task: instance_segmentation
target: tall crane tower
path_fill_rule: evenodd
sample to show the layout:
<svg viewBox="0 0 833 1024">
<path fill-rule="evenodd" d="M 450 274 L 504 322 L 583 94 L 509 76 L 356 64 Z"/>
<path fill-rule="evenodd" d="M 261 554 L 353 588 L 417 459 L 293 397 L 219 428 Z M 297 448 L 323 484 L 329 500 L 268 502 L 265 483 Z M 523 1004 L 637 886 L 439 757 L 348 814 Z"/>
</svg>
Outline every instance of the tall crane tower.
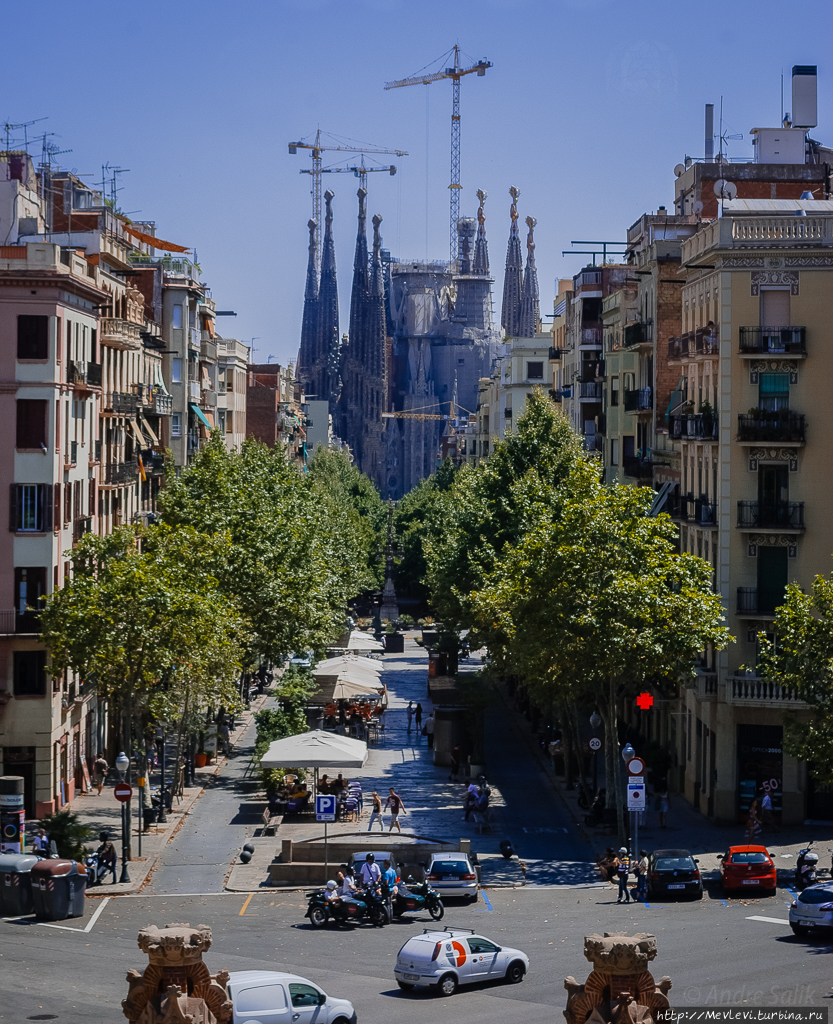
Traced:
<svg viewBox="0 0 833 1024">
<path fill-rule="evenodd" d="M 453 82 L 451 128 L 451 180 L 449 185 L 450 193 L 450 259 L 453 264 L 457 260 L 458 249 L 457 223 L 459 216 L 460 168 L 461 122 L 460 113 L 460 80 L 464 76 L 475 72 L 479 78 L 485 76 L 486 70 L 494 65 L 485 59 L 467 67 L 460 66 L 460 47 L 456 45 L 438 60 L 444 60 L 453 54 L 453 66 L 425 75 L 419 75 L 385 83 L 385 90 L 418 84 L 428 85 L 442 79 L 450 78 Z"/>
<path fill-rule="evenodd" d="M 361 156 L 361 160 L 359 164 L 354 166 L 337 166 L 325 168 L 321 168 L 320 173 L 351 173 L 360 180 L 360 187 L 367 189 L 367 174 L 377 172 L 383 172 L 393 176 L 397 173 L 396 165 L 369 167 L 364 163 L 364 151 Z M 303 168 L 300 173 L 309 174 L 314 174 L 313 169 Z"/>
<path fill-rule="evenodd" d="M 322 191 L 321 176 L 324 171 L 322 164 L 322 152 L 340 151 L 364 154 L 392 154 L 398 156 L 408 156 L 407 151 L 360 146 L 346 145 L 339 142 L 331 142 L 321 139 L 322 131 L 317 129 L 314 142 L 300 141 L 288 143 L 289 154 L 296 155 L 299 148 L 311 150 L 312 166 L 306 173 L 311 173 L 312 216 L 318 226 L 321 222 Z M 317 253 L 320 260 L 321 246 L 321 234 L 316 226 L 316 239 Z M 391 173 L 389 168 L 383 168 Z"/>
</svg>

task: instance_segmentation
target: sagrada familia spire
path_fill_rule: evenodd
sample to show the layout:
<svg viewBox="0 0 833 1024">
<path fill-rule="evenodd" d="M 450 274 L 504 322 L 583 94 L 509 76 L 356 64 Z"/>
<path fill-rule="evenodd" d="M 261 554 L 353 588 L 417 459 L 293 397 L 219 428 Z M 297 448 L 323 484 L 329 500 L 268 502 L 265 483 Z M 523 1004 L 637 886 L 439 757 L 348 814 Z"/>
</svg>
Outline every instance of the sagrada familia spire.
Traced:
<svg viewBox="0 0 833 1024">
<path fill-rule="evenodd" d="M 299 359 L 299 377 L 305 382 L 308 394 L 329 402 L 331 414 L 335 412 L 340 391 L 339 360 L 340 341 L 335 253 L 332 229 L 332 200 L 335 194 L 328 189 L 324 196 L 326 207 L 321 271 L 319 278 L 317 262 L 316 241 L 317 222 L 313 219 L 308 222 L 310 241 Z"/>
<path fill-rule="evenodd" d="M 520 332 L 520 316 L 523 286 L 523 266 L 520 241 L 517 222 L 518 218 L 517 201 L 521 192 L 513 186 L 509 189 L 512 200 L 510 211 L 511 225 L 507 251 L 501 318 L 501 324 L 506 335 L 518 336 Z"/>
<path fill-rule="evenodd" d="M 528 227 L 527 244 L 527 261 L 523 281 L 523 292 L 520 311 L 520 328 L 518 335 L 522 337 L 532 337 L 540 330 L 539 292 L 534 253 L 535 245 L 533 237 L 533 232 L 537 222 L 535 218 L 528 216 L 525 221 Z"/>
<path fill-rule="evenodd" d="M 473 268 L 473 274 L 489 275 L 489 268 L 488 249 L 485 231 L 485 219 L 484 204 L 488 194 L 483 189 L 478 189 L 476 193 L 479 201 L 477 216 L 478 225 Z"/>
</svg>

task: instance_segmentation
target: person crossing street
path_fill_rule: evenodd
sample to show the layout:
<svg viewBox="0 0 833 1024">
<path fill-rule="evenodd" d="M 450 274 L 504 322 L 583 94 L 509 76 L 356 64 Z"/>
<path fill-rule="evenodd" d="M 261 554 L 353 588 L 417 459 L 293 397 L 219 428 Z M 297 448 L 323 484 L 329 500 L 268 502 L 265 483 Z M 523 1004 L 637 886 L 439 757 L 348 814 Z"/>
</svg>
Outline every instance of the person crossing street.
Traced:
<svg viewBox="0 0 833 1024">
<path fill-rule="evenodd" d="M 631 898 L 628 886 L 628 880 L 630 872 L 630 862 L 627 849 L 621 846 L 615 863 L 616 871 L 616 876 L 618 880 L 618 903 L 626 902 L 627 903 L 631 902 Z"/>
</svg>

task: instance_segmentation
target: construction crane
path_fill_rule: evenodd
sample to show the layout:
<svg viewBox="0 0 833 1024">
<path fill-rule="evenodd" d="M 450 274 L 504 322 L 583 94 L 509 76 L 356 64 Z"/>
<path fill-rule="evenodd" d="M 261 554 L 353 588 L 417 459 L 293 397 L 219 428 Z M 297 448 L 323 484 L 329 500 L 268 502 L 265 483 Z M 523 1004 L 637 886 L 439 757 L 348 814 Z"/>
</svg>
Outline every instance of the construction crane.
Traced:
<svg viewBox="0 0 833 1024">
<path fill-rule="evenodd" d="M 321 211 L 322 195 L 321 174 L 325 171 L 322 167 L 322 152 L 341 151 L 365 154 L 383 154 L 400 156 L 408 156 L 407 151 L 330 143 L 321 140 L 321 130 L 317 129 L 314 142 L 298 141 L 288 143 L 288 150 L 291 155 L 297 154 L 298 149 L 306 149 L 311 150 L 312 168 L 305 172 L 312 175 L 311 191 L 312 199 L 312 216 L 318 226 L 321 222 Z M 320 258 L 321 246 L 321 236 L 316 226 L 316 234 L 317 252 Z M 393 173 L 389 168 L 385 168 L 389 173 Z"/>
<path fill-rule="evenodd" d="M 360 180 L 360 187 L 367 189 L 367 177 L 368 173 L 377 172 L 382 172 L 387 173 L 392 176 L 396 175 L 397 169 L 395 165 L 372 167 L 367 167 L 364 162 L 364 154 L 362 154 L 361 163 L 357 166 L 340 166 L 325 168 L 321 168 L 320 173 L 351 173 Z M 304 168 L 300 173 L 309 174 L 314 174 L 313 170 Z"/>
<path fill-rule="evenodd" d="M 476 73 L 479 78 L 485 76 L 486 70 L 494 65 L 485 59 L 465 68 L 460 66 L 460 48 L 456 44 L 441 60 L 453 53 L 453 66 L 437 72 L 385 83 L 385 90 L 418 84 L 428 85 L 442 79 L 451 78 L 453 85 L 451 127 L 451 180 L 449 185 L 450 193 L 450 259 L 453 264 L 458 258 L 457 222 L 459 218 L 460 164 L 461 125 L 460 110 L 460 80 L 465 75 Z"/>
<path fill-rule="evenodd" d="M 381 413 L 381 418 L 395 418 L 421 420 L 446 420 L 450 417 L 445 414 L 436 414 L 401 411 L 393 412 Z"/>
</svg>

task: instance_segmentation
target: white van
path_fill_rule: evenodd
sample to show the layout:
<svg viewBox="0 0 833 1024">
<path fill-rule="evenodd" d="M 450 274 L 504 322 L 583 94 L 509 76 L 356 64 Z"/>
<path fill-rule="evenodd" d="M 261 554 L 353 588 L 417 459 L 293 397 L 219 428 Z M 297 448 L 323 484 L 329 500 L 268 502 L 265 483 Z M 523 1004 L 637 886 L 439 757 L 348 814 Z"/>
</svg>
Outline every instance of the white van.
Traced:
<svg viewBox="0 0 833 1024">
<path fill-rule="evenodd" d="M 398 986 L 407 992 L 417 987 L 435 986 L 439 995 L 451 996 L 459 985 L 494 980 L 503 980 L 515 984 L 521 982 L 529 968 L 529 959 L 521 950 L 502 946 L 470 930 L 448 928 L 441 931 L 425 929 L 421 935 L 410 938 L 399 951 L 394 971 Z"/>
<path fill-rule="evenodd" d="M 294 1024 L 357 1024 L 356 1012 L 350 1002 L 331 997 L 305 978 L 282 972 L 252 970 L 231 972 L 228 987 L 233 1006 L 233 1024 L 282 1024 L 290 1021 Z"/>
</svg>

